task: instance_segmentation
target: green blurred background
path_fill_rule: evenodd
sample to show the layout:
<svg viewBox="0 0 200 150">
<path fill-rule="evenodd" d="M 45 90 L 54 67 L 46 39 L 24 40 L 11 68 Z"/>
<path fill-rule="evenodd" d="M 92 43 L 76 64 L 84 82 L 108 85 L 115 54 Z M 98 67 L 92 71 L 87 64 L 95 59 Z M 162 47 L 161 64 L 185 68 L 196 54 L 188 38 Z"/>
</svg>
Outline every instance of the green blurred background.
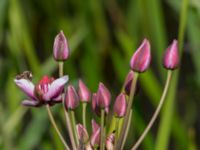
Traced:
<svg viewBox="0 0 200 150">
<path fill-rule="evenodd" d="M 54 149 L 63 149 L 61 143 L 49 122 L 45 108 L 26 108 L 20 105 L 21 101 L 26 97 L 14 84 L 13 80 L 15 75 L 25 70 L 29 70 L 33 72 L 34 80 L 36 82 L 45 74 L 58 76 L 58 72 L 57 65 L 52 56 L 52 50 L 54 38 L 59 31 L 63 30 L 68 39 L 71 52 L 70 58 L 65 64 L 65 74 L 69 75 L 71 84 L 77 85 L 77 80 L 81 77 L 93 92 L 97 89 L 98 82 L 101 81 L 111 89 L 113 100 L 120 90 L 124 79 L 129 70 L 129 61 L 134 51 L 145 37 L 150 40 L 152 48 L 152 58 L 151 68 L 145 73 L 140 76 L 140 91 L 134 103 L 134 114 L 130 133 L 126 145 L 127 150 L 134 144 L 148 122 L 153 113 L 161 95 L 165 80 L 167 70 L 163 69 L 161 61 L 163 52 L 172 41 L 175 38 L 179 40 L 179 46 L 182 59 L 180 68 L 174 75 L 172 84 L 165 105 L 157 121 L 142 144 L 139 149 L 150 150 L 195 150 L 200 149 L 200 91 L 200 0 L 194 0 L 83 0 L 0 0 L 0 149 L 5 150 L 28 150 L 37 149 L 41 150 Z M 53 109 L 55 117 L 66 138 L 67 138 L 67 133 L 63 115 L 63 111 L 61 106 L 55 106 Z M 92 115 L 90 108 L 87 115 L 89 124 Z M 77 111 L 78 121 L 80 121 L 80 112 Z"/>
</svg>

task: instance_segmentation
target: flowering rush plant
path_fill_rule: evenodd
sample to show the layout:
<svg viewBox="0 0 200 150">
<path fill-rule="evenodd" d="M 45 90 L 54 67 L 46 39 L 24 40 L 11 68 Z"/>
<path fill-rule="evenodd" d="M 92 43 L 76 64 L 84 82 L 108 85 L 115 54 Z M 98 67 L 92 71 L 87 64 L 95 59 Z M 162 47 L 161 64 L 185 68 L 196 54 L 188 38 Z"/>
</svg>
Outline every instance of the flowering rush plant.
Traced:
<svg viewBox="0 0 200 150">
<path fill-rule="evenodd" d="M 111 107 L 111 94 L 108 88 L 100 81 L 97 92 L 91 93 L 91 92 L 83 81 L 79 79 L 78 85 L 78 89 L 75 89 L 73 85 L 66 85 L 69 79 L 67 75 L 64 75 L 63 69 L 64 63 L 69 57 L 70 52 L 67 40 L 62 30 L 55 38 L 53 49 L 53 55 L 55 60 L 59 65 L 59 78 L 55 78 L 45 75 L 38 83 L 34 84 L 32 81 L 32 75 L 30 71 L 26 71 L 19 75 L 18 74 L 14 80 L 15 84 L 27 95 L 27 99 L 22 101 L 22 105 L 32 107 L 40 107 L 45 106 L 47 110 L 50 120 L 64 146 L 68 150 L 70 149 L 75 150 L 81 149 L 92 150 L 103 149 L 112 150 L 122 150 L 127 140 L 127 136 L 129 131 L 133 112 L 132 107 L 135 94 L 137 90 L 137 83 L 139 76 L 149 68 L 151 60 L 151 49 L 150 42 L 145 38 L 130 60 L 130 70 L 126 77 L 121 91 L 115 99 L 113 107 Z M 136 140 L 131 149 L 133 150 L 137 149 L 154 123 L 164 103 L 172 76 L 173 71 L 178 67 L 179 63 L 178 44 L 177 40 L 174 40 L 171 45 L 167 48 L 163 56 L 163 65 L 167 72 L 167 77 L 163 92 L 158 105 L 147 126 L 137 141 Z M 65 140 L 55 121 L 50 107 L 62 103 L 64 111 L 69 136 L 70 140 Z M 92 132 L 90 135 L 88 132 L 86 117 L 87 106 L 91 104 L 94 114 L 101 118 L 100 119 L 99 123 L 93 119 L 91 120 L 92 128 Z M 77 122 L 74 111 L 80 104 L 82 107 L 82 122 Z M 111 117 L 110 122 L 108 121 L 107 117 Z"/>
</svg>

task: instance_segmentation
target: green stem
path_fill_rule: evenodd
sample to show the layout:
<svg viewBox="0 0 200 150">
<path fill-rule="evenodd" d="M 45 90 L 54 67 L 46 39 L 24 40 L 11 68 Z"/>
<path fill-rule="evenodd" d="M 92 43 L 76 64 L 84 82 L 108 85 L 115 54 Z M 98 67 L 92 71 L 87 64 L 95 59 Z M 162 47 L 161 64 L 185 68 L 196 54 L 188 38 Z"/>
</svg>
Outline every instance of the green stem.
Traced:
<svg viewBox="0 0 200 150">
<path fill-rule="evenodd" d="M 79 145 L 78 134 L 77 133 L 76 126 L 75 115 L 73 110 L 70 110 L 71 118 L 72 122 L 72 126 L 75 138 L 76 144 Z"/>
<path fill-rule="evenodd" d="M 123 148 L 125 144 L 129 131 L 132 118 L 132 109 L 131 109 L 128 121 L 127 128 L 127 129 L 124 136 L 121 147 L 121 150 L 123 150 Z"/>
<path fill-rule="evenodd" d="M 64 93 L 62 96 L 62 102 L 65 116 L 66 120 L 67 127 L 70 139 L 72 145 L 72 149 L 75 150 L 76 150 L 76 146 L 75 141 L 73 134 L 71 123 L 68 111 L 66 110 L 65 109 L 64 102 L 65 98 L 64 97 Z M 64 62 L 60 61 L 58 65 L 59 65 L 59 77 L 62 77 L 63 75 L 64 70 L 63 72 Z"/>
<path fill-rule="evenodd" d="M 50 120 L 52 124 L 60 139 L 67 150 L 70 150 L 68 146 L 60 132 L 55 121 L 50 109 L 50 106 L 48 105 L 46 105 L 46 107 Z"/>
<path fill-rule="evenodd" d="M 168 74 L 166 82 L 163 93 L 161 97 L 160 101 L 157 108 L 152 117 L 149 123 L 138 140 L 134 146 L 133 146 L 131 150 L 136 150 L 141 143 L 144 139 L 148 132 L 150 130 L 156 119 L 157 118 L 160 111 L 166 98 L 166 97 L 169 87 L 172 75 L 172 71 L 170 70 L 168 70 Z"/>
<path fill-rule="evenodd" d="M 128 131 L 127 126 L 128 122 L 130 113 L 132 106 L 134 96 L 136 88 L 136 85 L 139 74 L 136 72 L 134 72 L 134 76 L 131 86 L 130 96 L 129 97 L 127 110 L 124 120 L 121 131 L 119 138 L 117 143 L 116 150 L 119 150 L 122 144 L 124 136 L 126 132 L 127 129 Z"/>
<path fill-rule="evenodd" d="M 173 119 L 175 103 L 174 102 L 176 96 L 177 90 L 178 79 L 179 75 L 179 71 L 175 71 L 173 76 L 173 80 L 170 87 L 169 93 L 166 99 L 166 103 L 162 114 L 159 128 L 158 133 L 156 139 L 155 150 L 160 150 L 160 149 L 164 150 L 168 149 L 169 142 L 171 129 L 172 119 Z M 183 0 L 182 3 L 180 16 L 179 25 L 179 30 L 178 39 L 179 45 L 180 57 L 181 59 L 183 48 L 183 43 L 185 34 L 185 30 L 188 16 L 189 0 Z"/>
<path fill-rule="evenodd" d="M 115 138 L 114 149 L 115 149 L 117 142 L 119 134 L 119 126 L 120 118 L 115 118 Z"/>
<path fill-rule="evenodd" d="M 100 150 L 104 150 L 104 126 L 105 114 L 105 110 L 103 109 L 101 109 L 101 130 L 100 143 Z"/>
<path fill-rule="evenodd" d="M 87 129 L 86 122 L 86 111 L 87 103 L 83 102 L 82 105 L 82 119 L 83 125 L 85 128 L 86 129 Z"/>
<path fill-rule="evenodd" d="M 64 75 L 63 71 L 64 73 L 64 68 L 63 70 L 64 66 L 64 62 L 62 61 L 58 63 L 59 67 L 59 77 L 61 77 Z"/>
</svg>

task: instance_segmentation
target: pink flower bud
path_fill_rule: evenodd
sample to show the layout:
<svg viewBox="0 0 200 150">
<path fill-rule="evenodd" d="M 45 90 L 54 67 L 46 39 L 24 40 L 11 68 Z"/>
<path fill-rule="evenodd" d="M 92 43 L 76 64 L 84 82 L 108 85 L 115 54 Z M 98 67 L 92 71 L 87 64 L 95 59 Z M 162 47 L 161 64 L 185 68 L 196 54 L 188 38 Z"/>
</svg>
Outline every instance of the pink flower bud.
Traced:
<svg viewBox="0 0 200 150">
<path fill-rule="evenodd" d="M 100 125 L 96 123 L 96 122 L 93 118 L 92 121 L 92 132 L 93 132 L 97 131 L 100 127 Z"/>
<path fill-rule="evenodd" d="M 97 94 L 95 93 L 93 93 L 92 98 L 92 108 L 95 113 L 99 116 L 101 115 L 101 109 L 97 103 Z M 109 112 L 109 107 L 105 107 L 105 113 L 108 114 Z"/>
<path fill-rule="evenodd" d="M 95 113 L 99 116 L 100 114 L 100 107 L 97 106 L 97 94 L 95 93 L 93 93 L 92 98 L 92 108 Z"/>
<path fill-rule="evenodd" d="M 67 91 L 66 90 L 65 101 L 65 106 L 67 110 L 69 109 L 73 109 L 72 110 L 76 108 L 79 104 L 79 98 L 73 86 L 71 85 L 69 85 Z"/>
<path fill-rule="evenodd" d="M 92 120 L 92 133 L 90 141 L 90 143 L 92 146 L 93 147 L 98 147 L 100 143 L 100 126 L 94 121 L 96 120 Z"/>
<path fill-rule="evenodd" d="M 132 81 L 134 77 L 134 72 L 131 70 L 126 77 L 124 84 L 124 89 L 126 94 L 129 95 L 130 93 L 130 92 Z"/>
<path fill-rule="evenodd" d="M 54 59 L 57 61 L 62 61 L 66 60 L 69 56 L 69 50 L 68 43 L 64 34 L 63 31 L 59 31 L 61 32 L 55 37 L 54 43 L 53 50 Z"/>
<path fill-rule="evenodd" d="M 142 43 L 138 49 L 136 50 L 131 59 L 130 64 L 131 68 L 133 71 L 141 73 L 146 71 L 148 68 L 150 64 L 151 59 L 150 44 L 148 40 L 146 39 L 144 39 Z"/>
<path fill-rule="evenodd" d="M 126 113 L 127 105 L 126 98 L 124 94 L 122 92 L 116 99 L 115 103 L 114 104 L 114 112 L 117 117 L 124 117 Z"/>
<path fill-rule="evenodd" d="M 97 93 L 97 104 L 100 108 L 104 108 L 109 107 L 111 100 L 111 95 L 109 91 L 104 85 L 103 83 L 100 83 L 99 86 Z"/>
<path fill-rule="evenodd" d="M 78 124 L 76 125 L 78 137 L 79 139 L 82 143 L 86 143 L 89 139 L 88 133 L 84 126 L 82 124 Z"/>
<path fill-rule="evenodd" d="M 179 57 L 178 46 L 178 42 L 177 40 L 173 40 L 173 43 L 166 49 L 163 59 L 163 65 L 166 69 L 173 70 L 177 68 L 179 64 Z"/>
<path fill-rule="evenodd" d="M 106 149 L 109 150 L 113 150 L 114 148 L 115 136 L 112 132 L 106 139 Z"/>
<path fill-rule="evenodd" d="M 90 91 L 89 90 L 84 83 L 80 80 L 79 81 L 79 89 L 78 93 L 80 98 L 80 101 L 85 102 L 89 102 L 90 100 Z"/>
<path fill-rule="evenodd" d="M 89 141 L 85 146 L 85 150 L 93 150 L 92 146 L 91 145 Z"/>
</svg>

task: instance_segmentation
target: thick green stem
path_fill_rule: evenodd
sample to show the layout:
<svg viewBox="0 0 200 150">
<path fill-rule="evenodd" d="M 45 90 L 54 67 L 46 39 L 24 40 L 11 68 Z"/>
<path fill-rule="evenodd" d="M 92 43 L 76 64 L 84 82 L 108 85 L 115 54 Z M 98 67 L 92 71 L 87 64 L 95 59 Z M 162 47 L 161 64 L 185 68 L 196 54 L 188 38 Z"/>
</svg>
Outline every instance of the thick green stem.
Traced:
<svg viewBox="0 0 200 150">
<path fill-rule="evenodd" d="M 82 105 L 82 119 L 83 125 L 87 130 L 86 121 L 86 111 L 87 103 L 83 102 Z"/>
<path fill-rule="evenodd" d="M 161 109 L 166 98 L 166 97 L 169 87 L 172 75 L 172 71 L 170 70 L 169 69 L 167 79 L 165 85 L 164 90 L 159 103 L 157 108 L 152 117 L 149 123 L 138 140 L 134 146 L 133 146 L 131 150 L 136 150 L 141 143 L 144 139 L 148 132 L 151 128 L 155 121 Z"/>
<path fill-rule="evenodd" d="M 71 123 L 68 111 L 65 110 L 64 101 L 64 93 L 62 96 L 62 102 L 65 116 L 66 120 L 67 127 L 70 139 L 72 145 L 72 149 L 75 150 L 76 150 L 76 146 L 75 141 L 73 134 Z M 62 77 L 63 75 L 64 70 L 63 72 L 64 62 L 60 61 L 58 65 L 59 65 L 59 77 Z"/>
<path fill-rule="evenodd" d="M 49 105 L 46 105 L 46 108 L 51 122 L 54 128 L 58 135 L 64 146 L 67 150 L 70 150 L 68 146 L 60 132 L 55 121 L 50 109 Z"/>
<path fill-rule="evenodd" d="M 104 130 L 104 126 L 105 114 L 105 110 L 103 109 L 101 109 L 101 130 L 100 143 L 100 150 L 104 150 L 104 135 L 105 137 L 104 133 L 105 135 Z"/>
<path fill-rule="evenodd" d="M 132 106 L 134 96 L 136 88 L 136 85 L 139 74 L 136 72 L 134 72 L 134 76 L 131 86 L 130 96 L 129 96 L 127 111 L 124 119 L 124 123 L 123 123 L 121 131 L 118 142 L 117 143 L 116 150 L 119 150 L 121 147 L 123 140 L 123 139 L 125 135 L 127 129 L 128 131 L 127 126 L 128 122 L 130 113 Z"/>
<path fill-rule="evenodd" d="M 59 77 L 62 77 L 64 74 L 64 68 L 63 70 L 64 66 L 64 62 L 62 61 L 60 62 L 59 62 L 58 66 L 59 64 Z"/>
<path fill-rule="evenodd" d="M 73 130 L 76 144 L 79 145 L 78 134 L 77 133 L 76 126 L 75 115 L 73 110 L 70 110 L 71 117 L 72 125 Z"/>
</svg>

